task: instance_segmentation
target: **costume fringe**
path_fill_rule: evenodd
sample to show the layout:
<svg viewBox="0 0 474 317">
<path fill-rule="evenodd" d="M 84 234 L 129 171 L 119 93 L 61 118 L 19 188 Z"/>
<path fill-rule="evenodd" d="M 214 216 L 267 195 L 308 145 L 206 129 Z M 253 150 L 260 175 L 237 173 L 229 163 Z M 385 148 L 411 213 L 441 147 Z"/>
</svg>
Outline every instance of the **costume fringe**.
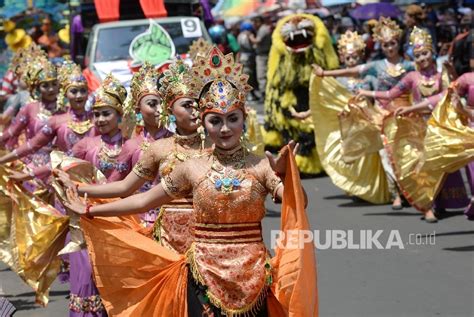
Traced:
<svg viewBox="0 0 474 317">
<path fill-rule="evenodd" d="M 251 303 L 239 309 L 232 309 L 225 307 L 221 300 L 213 294 L 208 290 L 206 290 L 206 294 L 209 299 L 209 302 L 214 306 L 220 309 L 222 313 L 228 317 L 255 317 L 266 303 L 269 288 L 266 284 L 260 292 L 256 299 Z M 205 286 L 206 285 L 203 279 L 198 270 L 196 261 L 194 256 L 195 246 L 194 242 L 186 253 L 186 260 L 189 265 L 190 271 L 194 280 L 198 283 Z"/>
</svg>

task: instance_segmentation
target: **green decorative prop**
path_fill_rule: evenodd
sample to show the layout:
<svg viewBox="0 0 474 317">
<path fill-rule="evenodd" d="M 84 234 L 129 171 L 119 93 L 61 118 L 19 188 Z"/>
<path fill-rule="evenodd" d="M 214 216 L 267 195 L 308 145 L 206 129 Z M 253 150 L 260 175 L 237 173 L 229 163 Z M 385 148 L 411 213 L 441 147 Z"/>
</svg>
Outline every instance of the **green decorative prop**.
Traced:
<svg viewBox="0 0 474 317">
<path fill-rule="evenodd" d="M 170 36 L 165 29 L 155 22 L 150 21 L 150 26 L 147 31 L 135 37 L 130 44 L 129 53 L 135 63 L 143 63 L 146 61 L 154 65 L 158 65 L 174 57 L 176 49 Z"/>
</svg>

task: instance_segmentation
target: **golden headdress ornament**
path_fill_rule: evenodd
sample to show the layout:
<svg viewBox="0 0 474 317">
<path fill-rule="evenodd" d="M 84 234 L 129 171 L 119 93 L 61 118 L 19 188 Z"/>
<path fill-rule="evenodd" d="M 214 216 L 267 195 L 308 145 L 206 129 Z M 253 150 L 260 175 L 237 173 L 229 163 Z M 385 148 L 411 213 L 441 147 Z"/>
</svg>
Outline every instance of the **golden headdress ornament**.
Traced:
<svg viewBox="0 0 474 317">
<path fill-rule="evenodd" d="M 110 107 L 116 109 L 121 115 L 123 112 L 123 105 L 127 95 L 127 92 L 125 88 L 112 74 L 108 74 L 103 81 L 100 86 L 97 90 L 94 97 L 94 102 L 92 108 L 95 109 L 102 107 Z"/>
<path fill-rule="evenodd" d="M 380 18 L 376 26 L 374 27 L 373 32 L 375 40 L 381 42 L 386 42 L 390 41 L 394 39 L 398 41 L 402 35 L 402 31 L 398 24 L 393 20 L 389 18 L 381 17 Z"/>
<path fill-rule="evenodd" d="M 191 96 L 199 100 L 199 105 L 201 109 L 201 116 L 204 116 L 207 112 L 225 113 L 229 112 L 235 109 L 241 109 L 245 114 L 245 107 L 246 95 L 252 88 L 248 83 L 248 74 L 242 74 L 242 65 L 234 62 L 234 58 L 232 53 L 225 55 L 215 46 L 208 52 L 206 58 L 198 55 L 191 70 L 191 74 L 189 87 Z"/>
<path fill-rule="evenodd" d="M 39 57 L 35 58 L 30 62 L 28 60 L 28 64 L 26 67 L 23 78 L 29 89 L 34 99 L 38 99 L 39 95 L 38 88 L 41 83 L 50 81 L 57 80 L 57 70 L 56 66 L 49 61 L 45 56 L 40 55 Z M 24 63 L 27 61 L 21 61 Z"/>
<path fill-rule="evenodd" d="M 200 38 L 194 41 L 193 41 L 190 47 L 189 52 L 190 57 L 193 61 L 198 55 L 202 56 L 206 56 L 206 55 L 212 47 L 212 44 L 204 39 L 205 38 Z"/>
<path fill-rule="evenodd" d="M 190 67 L 178 56 L 173 62 L 173 63 L 169 65 L 168 69 L 163 72 L 163 76 L 159 82 L 160 86 L 159 90 L 160 94 L 163 99 L 163 103 L 165 108 L 169 109 L 172 105 L 175 100 L 181 97 L 190 96 L 190 90 L 188 86 L 190 70 Z"/>
<path fill-rule="evenodd" d="M 433 49 L 432 44 L 432 40 L 431 36 L 427 30 L 425 29 L 419 28 L 415 26 L 410 35 L 410 43 L 413 47 L 414 52 L 419 51 L 426 49 L 430 50 L 431 51 Z"/>
<path fill-rule="evenodd" d="M 357 32 L 347 31 L 345 33 L 341 35 L 340 39 L 338 41 L 338 51 L 340 55 L 352 54 L 353 52 L 363 53 L 364 49 L 365 49 L 366 45 L 364 41 L 360 35 Z"/>
<path fill-rule="evenodd" d="M 28 68 L 35 59 L 40 58 L 47 58 L 46 54 L 38 45 L 33 42 L 28 46 L 17 51 L 11 60 L 10 69 L 15 73 L 18 78 L 22 77 L 22 74 L 26 72 Z"/>
<path fill-rule="evenodd" d="M 163 73 L 163 75 L 159 81 L 159 92 L 163 100 L 162 107 L 160 110 L 160 121 L 163 122 L 167 129 L 173 132 L 176 130 L 175 117 L 171 115 L 169 110 L 177 99 L 185 97 L 194 98 L 190 95 L 189 82 L 190 68 L 178 55 Z"/>
<path fill-rule="evenodd" d="M 159 73 L 153 65 L 148 62 L 146 62 L 140 67 L 139 71 L 134 73 L 131 82 L 130 89 L 130 93 L 127 99 L 126 106 L 126 112 L 133 112 L 139 105 L 140 100 L 145 96 L 151 94 L 159 96 L 158 86 Z"/>
<path fill-rule="evenodd" d="M 80 66 L 69 60 L 68 60 L 61 64 L 58 70 L 58 79 L 60 83 L 60 90 L 58 96 L 58 107 L 61 108 L 65 105 L 66 101 L 65 102 L 66 97 L 65 97 L 67 90 L 71 87 L 85 87 L 87 90 L 87 83 L 86 79 L 82 73 Z"/>
</svg>

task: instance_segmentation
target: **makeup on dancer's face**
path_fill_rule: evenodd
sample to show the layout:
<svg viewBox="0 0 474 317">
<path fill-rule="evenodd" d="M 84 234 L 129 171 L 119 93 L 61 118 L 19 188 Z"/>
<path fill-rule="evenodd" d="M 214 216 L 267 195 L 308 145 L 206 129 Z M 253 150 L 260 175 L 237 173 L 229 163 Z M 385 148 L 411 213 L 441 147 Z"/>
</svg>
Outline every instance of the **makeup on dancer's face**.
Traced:
<svg viewBox="0 0 474 317">
<path fill-rule="evenodd" d="M 41 98 L 47 101 L 51 102 L 56 100 L 59 89 L 58 82 L 57 80 L 51 80 L 49 81 L 45 81 L 40 83 L 39 85 L 39 89 L 41 96 Z"/>
<path fill-rule="evenodd" d="M 194 99 L 185 97 L 177 99 L 178 100 L 174 101 L 171 109 L 171 113 L 176 117 L 176 124 L 179 130 L 185 130 L 189 132 L 198 130 L 198 124 L 197 120 L 199 116 L 197 112 L 197 104 Z"/>
<path fill-rule="evenodd" d="M 399 43 L 396 39 L 392 39 L 392 40 L 384 42 L 381 43 L 381 47 L 386 57 L 392 57 L 398 54 L 399 47 Z"/>
<path fill-rule="evenodd" d="M 66 94 L 66 98 L 68 99 L 71 106 L 74 110 L 79 109 L 83 109 L 87 100 L 88 91 L 86 86 L 84 85 L 80 85 L 76 86 L 72 86 L 67 90 Z"/>
<path fill-rule="evenodd" d="M 118 127 L 119 120 L 120 116 L 118 112 L 114 108 L 110 107 L 99 107 L 101 108 L 94 109 L 93 112 L 94 123 L 97 129 L 99 130 L 100 134 L 107 134 L 109 133 Z"/>
<path fill-rule="evenodd" d="M 414 52 L 414 58 L 416 63 L 419 68 L 424 69 L 425 69 L 431 66 L 433 62 L 432 53 L 431 49 L 426 48 L 419 51 Z"/>
<path fill-rule="evenodd" d="M 142 115 L 144 121 L 146 125 L 151 126 L 156 126 L 160 123 L 156 118 L 160 111 L 162 106 L 161 99 L 158 95 L 153 94 L 149 94 L 141 98 L 139 104 L 139 111 Z"/>
<path fill-rule="evenodd" d="M 224 149 L 232 149 L 240 142 L 240 138 L 243 132 L 244 115 L 241 109 L 237 109 L 225 114 L 215 113 L 212 112 L 207 114 L 204 118 L 204 124 L 210 138 L 217 147 Z"/>
<path fill-rule="evenodd" d="M 344 62 L 347 67 L 353 67 L 359 64 L 361 59 L 359 52 L 352 52 L 350 53 L 346 53 L 344 56 Z"/>
</svg>

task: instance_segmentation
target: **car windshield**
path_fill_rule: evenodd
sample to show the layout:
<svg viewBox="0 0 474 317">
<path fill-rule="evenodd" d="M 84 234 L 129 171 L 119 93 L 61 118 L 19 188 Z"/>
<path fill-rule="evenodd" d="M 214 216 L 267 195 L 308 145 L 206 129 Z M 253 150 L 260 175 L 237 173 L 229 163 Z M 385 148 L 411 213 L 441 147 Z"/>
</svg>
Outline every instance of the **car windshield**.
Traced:
<svg viewBox="0 0 474 317">
<path fill-rule="evenodd" d="M 122 60 L 127 60 L 131 59 L 129 52 L 129 46 L 133 39 L 138 35 L 145 32 L 149 28 L 149 24 L 147 21 L 146 23 L 139 25 L 115 27 L 100 29 L 98 33 L 96 50 L 94 56 L 94 62 L 104 62 Z M 183 54 L 187 53 L 192 42 L 198 38 L 196 37 L 184 37 L 180 21 L 176 21 L 174 22 L 158 22 L 168 33 L 173 40 L 176 50 L 176 54 Z"/>
</svg>

